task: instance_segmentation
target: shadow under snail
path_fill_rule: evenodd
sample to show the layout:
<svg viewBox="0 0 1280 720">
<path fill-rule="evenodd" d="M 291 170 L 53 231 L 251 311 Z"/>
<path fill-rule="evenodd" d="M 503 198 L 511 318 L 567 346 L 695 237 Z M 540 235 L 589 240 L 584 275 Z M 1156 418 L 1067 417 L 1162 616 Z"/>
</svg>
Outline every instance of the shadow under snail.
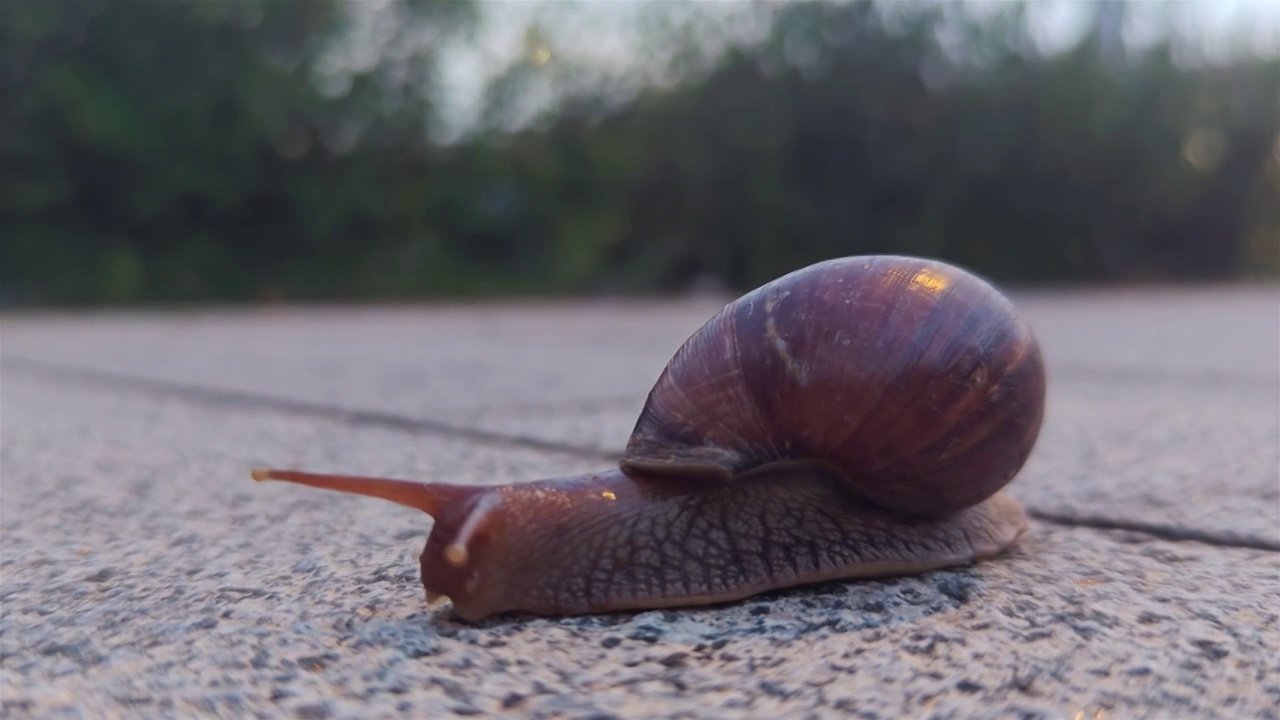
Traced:
<svg viewBox="0 0 1280 720">
<path fill-rule="evenodd" d="M 428 602 L 449 598 L 457 615 L 470 622 L 505 612 L 566 615 L 711 604 L 737 600 L 767 591 L 823 581 L 910 574 L 987 559 L 1009 548 L 1029 527 L 1023 506 L 1001 490 L 1022 469 L 1039 435 L 1044 410 L 1045 372 L 1037 340 L 1007 299 L 983 279 L 946 263 L 904 256 L 855 256 L 821 262 L 779 277 L 725 306 L 679 348 L 652 388 L 617 468 L 602 472 L 493 487 L 257 469 L 252 476 L 377 497 L 421 510 L 435 519 L 419 562 Z"/>
</svg>

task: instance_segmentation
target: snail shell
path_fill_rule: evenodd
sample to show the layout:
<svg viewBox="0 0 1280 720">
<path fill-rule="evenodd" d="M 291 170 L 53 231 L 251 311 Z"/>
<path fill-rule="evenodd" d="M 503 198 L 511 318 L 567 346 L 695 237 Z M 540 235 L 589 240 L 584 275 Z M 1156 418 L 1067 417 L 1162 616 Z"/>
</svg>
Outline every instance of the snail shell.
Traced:
<svg viewBox="0 0 1280 720">
<path fill-rule="evenodd" d="M 1028 459 L 1042 422 L 1046 379 L 1038 344 L 1007 298 L 978 277 L 942 262 L 897 256 L 868 256 L 830 260 L 787 274 L 737 299 L 712 318 L 680 348 L 656 382 L 639 417 L 621 463 L 623 470 L 662 475 L 731 478 L 775 461 L 822 461 L 841 473 L 857 494 L 882 507 L 911 515 L 940 516 L 980 502 L 1008 483 Z"/>
<path fill-rule="evenodd" d="M 1008 300 L 984 280 L 946 263 L 899 256 L 865 256 L 825 261 L 783 276 L 730 303 L 687 340 L 660 375 L 645 404 L 616 470 L 494 486 L 331 475 L 282 470 L 255 470 L 252 476 L 383 498 L 424 511 L 435 521 L 419 562 L 428 599 L 448 595 L 457 614 L 469 621 L 512 610 L 551 615 L 708 604 L 823 580 L 913 573 L 990 558 L 1012 545 L 1028 526 L 1022 504 L 1000 491 L 1025 464 L 1040 432 L 1046 379 L 1037 341 Z"/>
</svg>

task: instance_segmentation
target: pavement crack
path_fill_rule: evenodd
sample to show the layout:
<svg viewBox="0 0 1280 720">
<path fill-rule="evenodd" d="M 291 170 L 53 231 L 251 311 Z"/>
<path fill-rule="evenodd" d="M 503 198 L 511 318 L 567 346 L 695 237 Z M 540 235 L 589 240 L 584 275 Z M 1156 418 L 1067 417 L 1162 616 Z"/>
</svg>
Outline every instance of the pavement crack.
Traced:
<svg viewBox="0 0 1280 720">
<path fill-rule="evenodd" d="M 1027 512 L 1032 518 L 1057 525 L 1095 529 L 1129 531 L 1151 536 L 1160 540 L 1187 542 L 1196 542 L 1219 547 L 1280 552 L 1280 542 L 1249 535 L 1227 534 L 1182 526 L 1136 520 L 1124 520 L 1094 515 L 1059 513 L 1029 508 Z"/>
<path fill-rule="evenodd" d="M 301 416 L 316 417 L 351 425 L 391 429 L 413 434 L 427 434 L 507 447 L 519 447 L 579 456 L 589 459 L 616 460 L 617 454 L 595 448 L 519 434 L 489 431 L 477 428 L 386 412 L 335 406 L 283 397 L 148 378 L 4 355 L 0 360 L 0 367 L 43 377 L 133 391 L 159 397 L 175 398 L 197 403 L 242 409 L 256 409 Z"/>
<path fill-rule="evenodd" d="M 645 398 L 644 393 L 629 393 L 601 397 L 579 398 L 551 401 L 514 402 L 501 404 L 487 404 L 466 408 L 468 412 L 477 415 L 483 415 L 500 413 L 510 416 L 523 416 L 562 412 L 599 412 L 635 408 L 637 413 Z"/>
<path fill-rule="evenodd" d="M 242 409 L 254 409 L 324 419 L 356 426 L 391 429 L 412 434 L 428 434 L 505 447 L 527 448 L 616 463 L 620 454 L 595 447 L 555 441 L 527 435 L 499 432 L 379 411 L 348 408 L 249 392 L 162 380 L 11 356 L 0 356 L 0 367 L 45 377 L 85 383 L 205 404 Z M 1280 542 L 1249 535 L 1217 532 L 1164 523 L 1117 519 L 1094 515 L 1048 511 L 1028 507 L 1028 514 L 1038 520 L 1064 526 L 1135 532 L 1163 540 L 1198 542 L 1212 546 L 1280 552 Z"/>
</svg>

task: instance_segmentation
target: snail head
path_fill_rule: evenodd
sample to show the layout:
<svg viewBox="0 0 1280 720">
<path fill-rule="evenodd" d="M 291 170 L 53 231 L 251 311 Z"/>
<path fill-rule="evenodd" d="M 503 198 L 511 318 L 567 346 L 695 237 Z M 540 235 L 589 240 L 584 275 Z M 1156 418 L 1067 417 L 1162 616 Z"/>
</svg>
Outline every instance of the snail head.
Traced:
<svg viewBox="0 0 1280 720">
<path fill-rule="evenodd" d="M 428 602 L 434 604 L 447 598 L 452 600 L 456 612 L 466 619 L 484 616 L 503 594 L 502 574 L 492 572 L 486 557 L 507 555 L 498 547 L 503 537 L 502 488 L 421 482 L 388 478 L 314 473 L 288 470 L 258 469 L 252 472 L 253 479 L 284 481 L 312 487 L 379 498 L 422 511 L 433 518 L 434 522 L 420 557 L 421 578 Z"/>
</svg>

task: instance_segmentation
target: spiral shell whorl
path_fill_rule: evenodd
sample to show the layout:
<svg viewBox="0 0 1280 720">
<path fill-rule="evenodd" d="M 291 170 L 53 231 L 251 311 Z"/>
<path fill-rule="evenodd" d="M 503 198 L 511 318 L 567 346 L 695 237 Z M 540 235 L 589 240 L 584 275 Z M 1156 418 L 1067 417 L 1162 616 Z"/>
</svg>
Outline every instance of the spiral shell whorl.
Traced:
<svg viewBox="0 0 1280 720">
<path fill-rule="evenodd" d="M 884 508 L 914 515 L 940 516 L 985 500 L 1010 481 L 1026 461 L 1038 435 L 1043 415 L 1045 376 L 1037 342 L 1005 297 L 984 281 L 956 267 L 935 261 L 896 256 L 838 258 L 806 267 L 767 283 L 726 306 L 679 349 L 656 383 L 637 422 L 621 464 L 624 470 L 669 475 L 731 478 L 774 461 L 819 460 L 842 472 L 856 493 Z"/>
</svg>

